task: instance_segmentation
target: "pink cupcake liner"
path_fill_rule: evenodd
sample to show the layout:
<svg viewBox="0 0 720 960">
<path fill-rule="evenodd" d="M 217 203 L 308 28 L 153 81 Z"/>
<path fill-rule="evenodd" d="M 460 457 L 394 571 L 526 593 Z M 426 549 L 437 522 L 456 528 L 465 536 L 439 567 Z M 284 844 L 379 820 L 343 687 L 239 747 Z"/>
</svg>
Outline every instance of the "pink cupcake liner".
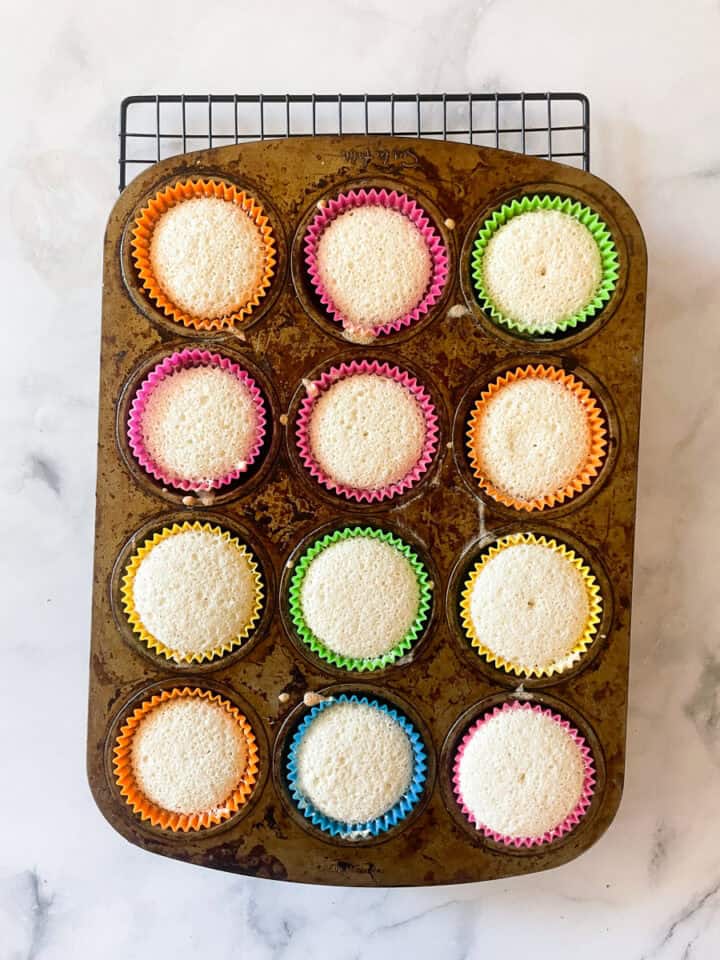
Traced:
<svg viewBox="0 0 720 960">
<path fill-rule="evenodd" d="M 329 224 L 348 209 L 365 205 L 380 205 L 394 209 L 408 217 L 418 228 L 429 249 L 433 265 L 428 290 L 419 304 L 411 311 L 391 322 L 380 325 L 370 330 L 372 336 L 396 332 L 416 321 L 427 312 L 440 299 L 448 274 L 448 256 L 442 241 L 423 209 L 405 194 L 400 194 L 396 191 L 362 189 L 337 196 L 329 201 L 315 217 L 308 228 L 304 242 L 305 260 L 313 287 L 332 319 L 351 329 L 352 325 L 336 306 L 322 283 L 317 262 L 317 250 L 320 237 Z"/>
<path fill-rule="evenodd" d="M 430 397 L 423 387 L 409 373 L 387 363 L 363 360 L 344 363 L 332 368 L 308 385 L 308 395 L 301 401 L 296 424 L 296 441 L 302 463 L 317 481 L 331 491 L 358 502 L 370 503 L 391 498 L 411 488 L 427 470 L 437 449 L 438 430 L 438 417 Z M 424 417 L 426 426 L 425 439 L 421 455 L 414 467 L 400 480 L 388 486 L 375 489 L 355 488 L 339 484 L 326 474 L 315 459 L 310 446 L 309 425 L 313 407 L 320 395 L 339 380 L 353 375 L 369 373 L 393 379 L 407 389 L 416 399 Z"/>
<path fill-rule="evenodd" d="M 202 491 L 221 488 L 237 480 L 254 462 L 262 449 L 266 432 L 267 416 L 265 402 L 259 388 L 250 375 L 237 364 L 222 355 L 199 349 L 184 349 L 169 356 L 156 365 L 137 390 L 130 409 L 127 434 L 130 447 L 137 461 L 149 474 L 162 483 L 184 491 Z M 213 366 L 232 373 L 248 390 L 256 408 L 257 418 L 255 439 L 242 467 L 206 482 L 199 482 L 178 478 L 165 472 L 161 466 L 153 459 L 146 447 L 143 436 L 142 421 L 149 398 L 158 384 L 179 370 L 200 366 Z"/>
<path fill-rule="evenodd" d="M 505 703 L 480 717 L 468 730 L 458 749 L 453 769 L 453 789 L 462 811 L 471 823 L 488 838 L 505 845 L 517 848 L 529 848 L 550 842 L 563 836 L 572 830 L 580 821 L 590 805 L 596 782 L 594 760 L 589 746 L 577 729 L 561 716 L 548 708 L 543 709 L 539 704 L 533 705 L 527 702 L 512 701 Z M 514 837 L 502 834 L 478 822 L 463 800 L 459 783 L 459 767 L 466 747 L 477 730 L 487 722 L 503 712 L 519 709 L 532 711 L 549 717 L 567 731 L 580 749 L 584 765 L 584 778 L 581 796 L 573 810 L 555 827 L 539 836 L 523 837 Z"/>
</svg>

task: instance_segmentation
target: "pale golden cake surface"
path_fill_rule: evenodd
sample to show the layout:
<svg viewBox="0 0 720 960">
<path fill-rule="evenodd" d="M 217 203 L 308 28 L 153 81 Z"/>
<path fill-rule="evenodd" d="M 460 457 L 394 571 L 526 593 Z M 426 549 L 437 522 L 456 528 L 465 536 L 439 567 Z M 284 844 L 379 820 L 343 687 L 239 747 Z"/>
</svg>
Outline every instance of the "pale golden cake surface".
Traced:
<svg viewBox="0 0 720 960">
<path fill-rule="evenodd" d="M 378 657 L 394 648 L 405 636 L 417 616 L 420 594 L 417 577 L 411 563 L 399 550 L 387 542 L 371 537 L 355 536 L 329 544 L 309 564 L 303 580 L 300 597 L 304 620 L 310 630 L 326 647 L 342 656 L 361 659 Z"/>
<path fill-rule="evenodd" d="M 258 414 L 250 389 L 231 372 L 214 366 L 198 366 L 178 370 L 159 382 L 150 393 L 143 412 L 141 425 L 145 447 L 149 455 L 166 473 L 178 478 L 199 483 L 212 481 L 234 471 L 243 469 L 257 436 Z"/>
<path fill-rule="evenodd" d="M 486 293 L 501 313 L 538 331 L 553 329 L 558 322 L 569 319 L 592 301 L 602 279 L 602 266 L 600 250 L 591 232 L 573 216 L 556 210 L 536 210 L 517 215 L 499 228 L 489 241 L 483 259 L 482 272 Z"/>
<path fill-rule="evenodd" d="M 337 310 L 354 329 L 367 331 L 400 318 L 420 304 L 429 285 L 432 269 L 432 258 L 426 242 L 417 226 L 401 212 L 379 205 L 364 205 L 346 210 L 330 223 L 320 237 L 317 252 L 319 278 Z"/>
<path fill-rule="evenodd" d="M 209 530 L 189 529 L 170 535 L 154 545 L 141 559 L 132 582 L 132 603 L 144 629 L 177 657 L 199 653 L 207 653 L 231 641 L 246 630 L 255 612 L 257 601 L 257 581 L 249 558 L 236 544 Z"/>
<path fill-rule="evenodd" d="M 410 785 L 413 766 L 413 755 L 411 743 L 403 728 L 388 714 L 366 704 L 341 702 L 326 708 L 314 718 L 301 740 L 297 755 L 297 782 L 300 792 L 323 815 L 348 824 L 362 823 L 382 816 L 400 800 Z"/>
<path fill-rule="evenodd" d="M 153 231 L 150 246 L 150 261 L 157 281 L 169 300 L 192 316 L 209 319 L 222 317 L 242 307 L 253 297 L 262 280 L 265 263 L 265 251 L 260 230 L 239 204 L 214 197 L 195 197 L 173 206 L 160 217 Z"/>
<path fill-rule="evenodd" d="M 583 574 L 566 556 L 548 546 L 536 543 L 517 543 L 506 547 L 487 559 L 475 576 L 469 593 L 469 612 L 476 638 L 495 655 L 526 670 L 556 668 L 561 669 L 585 631 L 589 619 L 590 604 Z"/>
<path fill-rule="evenodd" d="M 357 373 L 339 380 L 320 395 L 311 412 L 309 426 L 309 437 L 312 453 L 325 474 L 338 484 L 358 489 L 378 489 L 402 480 L 413 468 L 422 455 L 426 432 L 425 418 L 418 403 L 410 391 L 394 379 L 376 374 Z"/>
<path fill-rule="evenodd" d="M 590 451 L 591 435 L 586 411 L 577 396 L 560 382 L 542 378 L 528 378 L 509 383 L 487 401 L 476 435 L 475 446 L 479 469 L 495 488 L 517 499 L 529 501 L 549 495 L 563 488 L 576 477 L 586 463 Z"/>
<path fill-rule="evenodd" d="M 560 825 L 576 807 L 583 795 L 585 764 L 579 745 L 560 724 L 545 714 L 529 710 L 514 709 L 500 712 L 483 723 L 472 735 L 460 760 L 458 783 L 462 800 L 480 825 L 508 837 L 538 837 Z"/>
<path fill-rule="evenodd" d="M 138 788 L 148 800 L 167 811 L 184 814 L 199 813 L 212 810 L 228 798 L 242 778 L 247 760 L 247 746 L 243 732 L 235 719 L 219 705 L 197 697 L 183 697 L 166 702 L 153 709 L 142 718 L 133 737 L 131 758 L 133 775 Z"/>
</svg>

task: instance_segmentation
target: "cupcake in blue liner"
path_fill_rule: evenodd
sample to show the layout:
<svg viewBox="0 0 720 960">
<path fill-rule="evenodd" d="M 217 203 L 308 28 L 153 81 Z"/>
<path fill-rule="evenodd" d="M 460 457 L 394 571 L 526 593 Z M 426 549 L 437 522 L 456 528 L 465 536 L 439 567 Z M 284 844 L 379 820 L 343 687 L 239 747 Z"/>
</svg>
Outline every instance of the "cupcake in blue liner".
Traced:
<svg viewBox="0 0 720 960">
<path fill-rule="evenodd" d="M 365 697 L 342 694 L 323 701 L 309 712 L 292 738 L 287 761 L 287 776 L 290 793 L 298 809 L 316 826 L 332 836 L 344 839 L 364 839 L 377 836 L 395 826 L 411 812 L 421 798 L 427 775 L 427 756 L 424 743 L 411 722 L 396 709 Z"/>
</svg>

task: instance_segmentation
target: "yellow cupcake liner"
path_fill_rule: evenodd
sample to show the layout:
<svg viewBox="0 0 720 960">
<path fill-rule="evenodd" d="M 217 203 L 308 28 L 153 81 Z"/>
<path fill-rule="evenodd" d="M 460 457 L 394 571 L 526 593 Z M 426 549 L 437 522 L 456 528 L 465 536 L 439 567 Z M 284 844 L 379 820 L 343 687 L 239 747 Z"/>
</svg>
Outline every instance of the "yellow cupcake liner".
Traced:
<svg viewBox="0 0 720 960">
<path fill-rule="evenodd" d="M 602 598 L 599 585 L 588 564 L 568 546 L 553 539 L 528 533 L 516 533 L 500 538 L 488 549 L 472 569 L 464 584 L 460 605 L 461 623 L 472 647 L 489 663 L 499 669 L 519 677 L 532 678 L 551 677 L 568 669 L 580 659 L 594 641 L 602 613 Z M 553 550 L 574 566 L 581 573 L 587 594 L 589 606 L 588 618 L 582 633 L 565 657 L 545 667 L 534 667 L 529 669 L 502 657 L 486 646 L 475 630 L 470 611 L 471 597 L 477 578 L 491 560 L 506 549 L 519 544 L 534 544 Z"/>
<path fill-rule="evenodd" d="M 162 691 L 142 703 L 125 721 L 115 742 L 113 763 L 115 778 L 121 795 L 142 821 L 149 821 L 151 825 L 177 832 L 195 831 L 222 823 L 242 808 L 247 801 L 255 785 L 259 768 L 259 759 L 256 738 L 246 717 L 228 700 L 210 690 L 187 687 Z M 245 767 L 241 779 L 228 797 L 220 804 L 210 810 L 184 814 L 166 810 L 149 800 L 142 792 L 136 783 L 132 765 L 132 753 L 133 739 L 143 719 L 157 707 L 173 699 L 192 697 L 202 698 L 224 710 L 236 721 L 244 736 L 247 752 Z"/>
<path fill-rule="evenodd" d="M 571 499 L 591 484 L 602 468 L 607 452 L 607 436 L 606 421 L 598 403 L 585 383 L 560 368 L 539 364 L 508 371 L 486 387 L 472 409 L 466 436 L 471 469 L 481 489 L 489 496 L 506 507 L 531 512 L 553 507 Z M 571 480 L 562 487 L 543 496 L 528 500 L 517 499 L 493 484 L 485 474 L 478 452 L 478 444 L 484 416 L 487 406 L 504 388 L 513 383 L 524 379 L 542 379 L 560 383 L 576 397 L 585 412 L 590 436 L 590 445 L 586 461 Z"/>
<path fill-rule="evenodd" d="M 229 532 L 211 524 L 197 521 L 171 525 L 163 529 L 144 542 L 142 546 L 134 553 L 127 565 L 121 581 L 121 596 L 124 611 L 131 626 L 140 641 L 146 644 L 150 650 L 176 663 L 203 663 L 225 655 L 242 644 L 249 636 L 259 620 L 264 605 L 264 587 L 259 568 L 253 555 L 243 543 Z M 212 533 L 233 546 L 247 561 L 255 586 L 255 598 L 251 615 L 242 631 L 221 644 L 208 650 L 182 654 L 168 647 L 147 630 L 134 603 L 133 591 L 136 574 L 145 557 L 163 540 L 191 530 Z"/>
<path fill-rule="evenodd" d="M 266 294 L 275 271 L 277 256 L 272 228 L 269 219 L 258 202 L 244 191 L 222 181 L 197 179 L 189 179 L 174 184 L 157 193 L 141 211 L 136 219 L 131 239 L 132 257 L 140 279 L 147 294 L 164 314 L 187 327 L 210 331 L 231 328 L 251 314 Z M 230 313 L 221 317 L 210 318 L 193 316 L 172 302 L 166 295 L 154 274 L 150 256 L 150 248 L 154 229 L 165 212 L 177 204 L 198 197 L 217 198 L 239 205 L 256 226 L 265 252 L 264 269 L 254 293 L 244 304 L 240 304 Z"/>
</svg>

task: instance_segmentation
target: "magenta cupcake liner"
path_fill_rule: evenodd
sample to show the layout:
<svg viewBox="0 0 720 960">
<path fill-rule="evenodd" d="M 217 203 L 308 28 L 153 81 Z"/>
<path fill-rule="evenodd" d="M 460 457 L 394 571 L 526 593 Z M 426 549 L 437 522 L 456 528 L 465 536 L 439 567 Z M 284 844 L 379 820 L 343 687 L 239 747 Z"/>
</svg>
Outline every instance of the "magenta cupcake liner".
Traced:
<svg viewBox="0 0 720 960">
<path fill-rule="evenodd" d="M 453 789 L 462 811 L 471 823 L 488 838 L 504 845 L 519 848 L 529 848 L 550 842 L 563 836 L 572 830 L 580 821 L 590 805 L 596 782 L 594 762 L 590 748 L 578 730 L 560 715 L 547 708 L 526 702 L 513 701 L 506 702 L 481 716 L 467 731 L 457 751 L 453 769 Z M 463 800 L 459 783 L 459 766 L 466 747 L 478 728 L 501 713 L 519 709 L 544 714 L 563 727 L 580 748 L 584 764 L 584 776 L 582 792 L 577 804 L 564 820 L 550 830 L 539 836 L 523 837 L 514 837 L 502 834 L 478 822 Z"/>
<path fill-rule="evenodd" d="M 363 360 L 344 363 L 333 367 L 307 386 L 308 394 L 301 402 L 296 422 L 296 441 L 302 463 L 317 481 L 331 491 L 358 502 L 370 503 L 391 498 L 411 488 L 427 470 L 436 451 L 439 431 L 438 420 L 434 405 L 425 389 L 409 373 L 387 363 Z M 388 486 L 376 489 L 355 488 L 339 484 L 324 472 L 312 453 L 309 436 L 309 426 L 312 410 L 320 395 L 340 379 L 355 375 L 369 373 L 393 379 L 407 389 L 416 399 L 424 417 L 426 428 L 424 445 L 420 457 L 413 468 L 400 480 Z"/>
<path fill-rule="evenodd" d="M 227 357 L 205 350 L 188 348 L 172 354 L 156 365 L 139 387 L 133 399 L 129 413 L 127 434 L 129 445 L 137 461 L 149 474 L 162 483 L 184 491 L 201 491 L 221 488 L 233 482 L 246 472 L 259 455 L 262 449 L 266 432 L 267 415 L 265 402 L 261 392 L 254 380 L 245 370 Z M 150 396 L 159 383 L 179 370 L 201 366 L 216 367 L 231 373 L 247 388 L 254 403 L 257 414 L 256 434 L 254 442 L 246 458 L 243 466 L 207 482 L 198 482 L 176 477 L 165 472 L 161 466 L 152 458 L 145 445 L 142 427 L 143 416 Z"/>
<path fill-rule="evenodd" d="M 340 323 L 347 329 L 353 328 L 335 305 L 325 289 L 319 274 L 317 259 L 317 249 L 320 237 L 329 224 L 348 209 L 365 205 L 380 205 L 394 209 L 408 217 L 418 228 L 429 249 L 433 266 L 428 288 L 421 302 L 411 311 L 391 322 L 380 325 L 370 330 L 372 336 L 396 332 L 418 320 L 439 300 L 448 277 L 448 257 L 444 244 L 423 209 L 405 194 L 399 194 L 396 190 L 360 190 L 341 194 L 329 201 L 314 218 L 309 226 L 304 240 L 305 260 L 312 285 L 331 318 Z"/>
</svg>

